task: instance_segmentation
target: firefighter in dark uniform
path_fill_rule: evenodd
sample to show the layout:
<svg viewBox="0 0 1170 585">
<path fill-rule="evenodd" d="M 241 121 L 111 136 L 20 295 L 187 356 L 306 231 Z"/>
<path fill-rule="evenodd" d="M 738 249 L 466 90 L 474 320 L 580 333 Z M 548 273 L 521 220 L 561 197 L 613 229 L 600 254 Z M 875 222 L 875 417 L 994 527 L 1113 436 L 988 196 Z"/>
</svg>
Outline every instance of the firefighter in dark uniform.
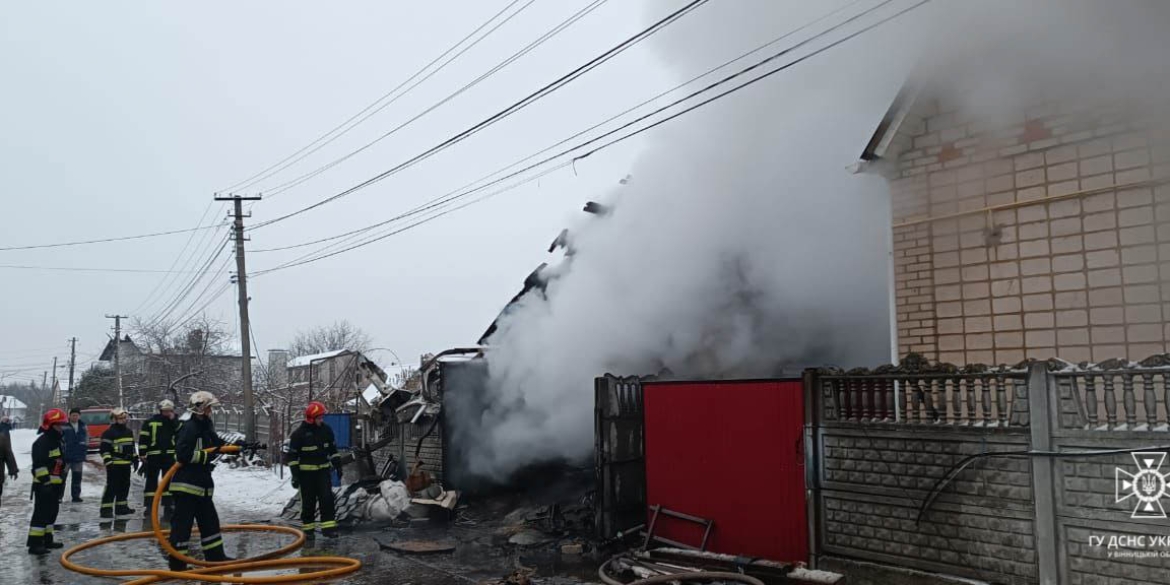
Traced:
<svg viewBox="0 0 1170 585">
<path fill-rule="evenodd" d="M 175 416 L 173 401 L 163 399 L 158 406 L 159 412 L 144 423 L 140 431 L 138 440 L 140 456 L 144 464 L 140 473 L 144 474 L 146 481 L 143 494 L 144 514 L 149 516 L 159 480 L 175 463 L 175 438 L 180 425 Z M 162 495 L 161 504 L 164 518 L 170 518 L 172 511 L 172 494 L 168 488 Z"/>
<path fill-rule="evenodd" d="M 58 489 L 64 483 L 63 475 L 65 465 L 63 455 L 63 436 L 62 429 L 69 419 L 63 410 L 54 408 L 45 413 L 38 431 L 39 436 L 32 445 L 31 452 L 33 468 L 33 493 L 35 501 L 27 541 L 28 553 L 37 555 L 46 554 L 49 550 L 62 548 L 64 544 L 54 542 L 54 526 L 59 510 Z"/>
<path fill-rule="evenodd" d="M 114 408 L 110 415 L 112 423 L 101 435 L 100 453 L 106 469 L 106 485 L 103 493 L 100 512 L 100 518 L 112 518 L 116 515 L 134 514 L 134 510 L 128 506 L 128 499 L 131 483 L 131 467 L 137 468 L 139 462 L 135 450 L 135 443 L 133 433 L 127 426 L 128 414 L 123 408 Z"/>
<path fill-rule="evenodd" d="M 220 402 L 210 393 L 205 391 L 198 391 L 190 396 L 188 408 L 191 417 L 180 426 L 176 441 L 176 459 L 181 465 L 169 486 L 174 504 L 173 516 L 171 522 L 170 543 L 179 551 L 185 551 L 190 540 L 193 523 L 198 522 L 202 550 L 206 561 L 216 562 L 232 560 L 225 555 L 223 538 L 220 532 L 220 521 L 213 502 L 214 483 L 212 477 L 213 463 L 217 455 L 206 453 L 204 449 L 222 446 L 223 442 L 217 434 L 211 417 L 212 407 Z M 180 559 L 168 557 L 170 570 L 184 571 L 187 567 Z"/>
<path fill-rule="evenodd" d="M 333 466 L 340 473 L 341 467 L 332 429 L 324 424 L 325 406 L 319 402 L 311 402 L 306 408 L 304 422 L 291 434 L 289 446 L 290 467 L 293 488 L 300 490 L 302 505 L 302 528 L 307 538 L 314 538 L 314 530 L 318 527 L 326 538 L 337 537 L 337 523 L 335 519 L 335 505 L 331 478 Z M 315 522 L 318 504 L 320 508 L 320 523 Z"/>
</svg>

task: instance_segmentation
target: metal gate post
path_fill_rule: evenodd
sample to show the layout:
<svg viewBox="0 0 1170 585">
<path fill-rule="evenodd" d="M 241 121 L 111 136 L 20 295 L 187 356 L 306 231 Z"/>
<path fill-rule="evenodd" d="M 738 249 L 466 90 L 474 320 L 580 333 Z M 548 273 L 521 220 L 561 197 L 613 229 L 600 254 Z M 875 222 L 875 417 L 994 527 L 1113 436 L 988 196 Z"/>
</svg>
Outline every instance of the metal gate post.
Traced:
<svg viewBox="0 0 1170 585">
<path fill-rule="evenodd" d="M 819 548 L 819 472 L 821 461 L 819 450 L 816 420 L 820 406 L 818 386 L 819 380 L 815 370 L 809 369 L 804 372 L 803 379 L 804 405 L 804 424 L 803 433 L 805 472 L 805 492 L 808 528 L 808 548 L 809 552 L 808 567 L 814 570 L 818 568 Z"/>
</svg>

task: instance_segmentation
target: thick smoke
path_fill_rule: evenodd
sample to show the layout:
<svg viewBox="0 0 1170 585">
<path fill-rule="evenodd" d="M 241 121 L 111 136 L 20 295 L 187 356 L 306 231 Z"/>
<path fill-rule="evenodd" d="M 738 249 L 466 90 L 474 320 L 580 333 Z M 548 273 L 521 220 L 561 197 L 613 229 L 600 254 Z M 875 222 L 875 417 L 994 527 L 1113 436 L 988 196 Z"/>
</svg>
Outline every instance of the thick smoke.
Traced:
<svg viewBox="0 0 1170 585">
<path fill-rule="evenodd" d="M 1013 14 L 1037 16 L 1037 11 L 1079 33 L 1091 19 L 1074 20 L 1046 1 L 1023 11 L 1018 3 L 957 3 L 912 14 L 896 25 L 841 47 L 652 133 L 647 151 L 630 170 L 631 180 L 598 198 L 614 206 L 608 217 L 583 217 L 572 229 L 574 256 L 557 267 L 544 295 L 530 294 L 505 318 L 490 341 L 488 408 L 474 426 L 481 431 L 469 460 L 474 472 L 501 478 L 524 465 L 543 460 L 588 457 L 593 444 L 593 378 L 608 372 L 625 375 L 655 374 L 665 368 L 680 378 L 765 377 L 814 365 L 875 365 L 889 360 L 888 230 L 889 212 L 885 181 L 873 175 L 851 175 L 844 169 L 857 158 L 905 77 L 924 61 L 922 55 L 966 56 L 998 46 L 997 68 L 977 59 L 965 61 L 972 75 L 990 71 L 1001 84 L 968 84 L 973 105 L 1003 106 L 1029 98 L 1011 90 L 1013 82 L 1036 69 L 1003 64 L 1002 51 L 1013 50 L 1017 59 L 1043 26 L 1014 24 Z M 665 65 L 686 77 L 828 11 L 819 3 L 756 1 L 712 3 L 654 40 Z M 1053 77 L 1067 81 L 1067 54 L 1054 55 Z M 1048 44 L 1033 57 L 1043 61 L 1053 49 Z M 984 42 L 955 42 L 987 32 Z M 655 14 L 668 11 L 664 3 L 653 4 Z"/>
</svg>

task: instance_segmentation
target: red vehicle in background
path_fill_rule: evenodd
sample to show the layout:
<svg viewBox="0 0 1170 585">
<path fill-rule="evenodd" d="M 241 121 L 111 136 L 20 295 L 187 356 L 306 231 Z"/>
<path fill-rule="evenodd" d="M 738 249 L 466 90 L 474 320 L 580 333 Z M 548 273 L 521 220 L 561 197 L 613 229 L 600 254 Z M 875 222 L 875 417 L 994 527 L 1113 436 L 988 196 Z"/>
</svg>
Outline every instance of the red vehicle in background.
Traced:
<svg viewBox="0 0 1170 585">
<path fill-rule="evenodd" d="M 87 426 L 88 443 L 87 450 L 92 453 L 99 451 L 101 435 L 107 430 L 110 425 L 110 414 L 113 408 L 89 408 L 81 410 L 81 419 Z"/>
</svg>

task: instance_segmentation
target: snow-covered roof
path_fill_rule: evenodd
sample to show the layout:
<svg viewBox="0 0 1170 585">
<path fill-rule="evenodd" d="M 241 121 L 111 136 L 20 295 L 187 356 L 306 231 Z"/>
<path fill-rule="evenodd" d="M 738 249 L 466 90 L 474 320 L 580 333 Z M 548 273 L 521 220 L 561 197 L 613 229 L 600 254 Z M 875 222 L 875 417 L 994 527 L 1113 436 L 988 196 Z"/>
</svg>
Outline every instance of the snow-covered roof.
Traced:
<svg viewBox="0 0 1170 585">
<path fill-rule="evenodd" d="M 464 354 L 454 354 L 442 356 L 436 359 L 438 362 L 443 363 L 464 362 L 471 361 L 477 358 L 479 354 L 471 353 L 466 353 Z"/>
<path fill-rule="evenodd" d="M 18 399 L 8 395 L 0 395 L 0 408 L 7 409 L 27 409 L 27 405 Z"/>
<path fill-rule="evenodd" d="M 309 366 L 311 362 L 324 359 L 336 357 L 349 352 L 349 350 L 342 349 L 324 353 L 301 356 L 293 359 L 288 362 L 287 367 L 292 368 Z"/>
</svg>

